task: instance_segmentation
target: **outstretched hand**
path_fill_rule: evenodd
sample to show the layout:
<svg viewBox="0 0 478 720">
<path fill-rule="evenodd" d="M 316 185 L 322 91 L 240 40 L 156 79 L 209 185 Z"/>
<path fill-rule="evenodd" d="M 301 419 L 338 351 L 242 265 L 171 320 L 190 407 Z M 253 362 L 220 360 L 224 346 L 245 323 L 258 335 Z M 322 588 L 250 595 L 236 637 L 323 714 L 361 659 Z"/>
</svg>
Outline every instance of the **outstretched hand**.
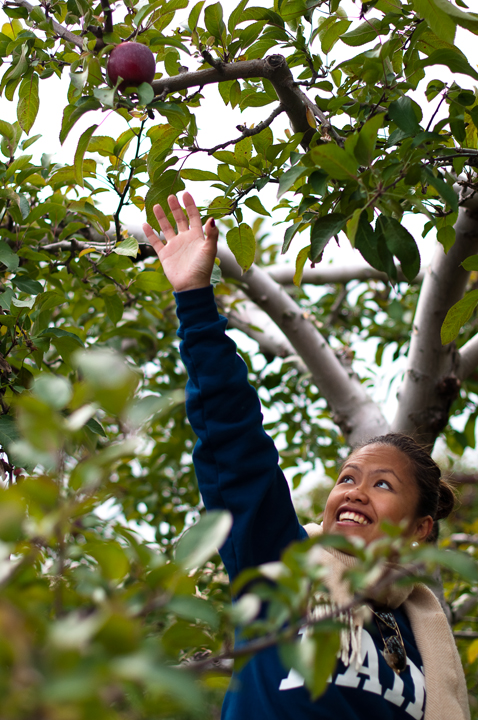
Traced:
<svg viewBox="0 0 478 720">
<path fill-rule="evenodd" d="M 212 217 L 208 219 L 203 229 L 199 212 L 193 198 L 189 193 L 185 192 L 182 196 L 188 219 L 185 215 L 176 196 L 171 194 L 168 198 L 168 202 L 177 226 L 177 234 L 170 224 L 163 209 L 160 205 L 155 205 L 153 211 L 164 235 L 165 243 L 158 237 L 148 223 L 143 224 L 143 229 L 148 240 L 155 250 L 161 262 L 165 274 L 176 292 L 201 288 L 209 286 L 217 248 L 218 230 Z"/>
</svg>

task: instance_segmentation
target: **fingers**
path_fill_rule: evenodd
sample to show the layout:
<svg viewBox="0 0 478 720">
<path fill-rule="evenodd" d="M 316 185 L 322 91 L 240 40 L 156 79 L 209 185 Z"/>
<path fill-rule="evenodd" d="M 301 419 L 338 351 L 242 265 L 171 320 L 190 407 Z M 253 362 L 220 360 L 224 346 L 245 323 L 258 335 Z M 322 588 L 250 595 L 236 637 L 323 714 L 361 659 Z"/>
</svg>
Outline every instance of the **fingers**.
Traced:
<svg viewBox="0 0 478 720">
<path fill-rule="evenodd" d="M 189 192 L 183 192 L 183 201 L 186 211 L 188 215 L 190 226 L 191 228 L 202 229 L 202 224 L 199 212 L 195 202 L 193 198 Z"/>
<path fill-rule="evenodd" d="M 161 205 L 158 204 L 153 207 L 153 211 L 156 218 L 165 237 L 166 241 L 167 241 L 175 237 L 176 234 L 169 221 Z"/>
<path fill-rule="evenodd" d="M 142 227 L 146 237 L 148 241 L 153 247 L 158 255 L 165 243 L 159 238 L 151 227 L 148 223 L 144 223 Z"/>
<path fill-rule="evenodd" d="M 213 218 L 209 218 L 206 223 L 204 227 L 204 233 L 207 241 L 212 243 L 217 244 L 218 239 L 219 235 L 219 231 L 217 227 Z"/>
<path fill-rule="evenodd" d="M 184 213 L 176 196 L 171 194 L 168 198 L 168 203 L 174 218 L 176 222 L 177 228 L 178 233 L 186 231 L 189 229 L 189 225 Z"/>
</svg>

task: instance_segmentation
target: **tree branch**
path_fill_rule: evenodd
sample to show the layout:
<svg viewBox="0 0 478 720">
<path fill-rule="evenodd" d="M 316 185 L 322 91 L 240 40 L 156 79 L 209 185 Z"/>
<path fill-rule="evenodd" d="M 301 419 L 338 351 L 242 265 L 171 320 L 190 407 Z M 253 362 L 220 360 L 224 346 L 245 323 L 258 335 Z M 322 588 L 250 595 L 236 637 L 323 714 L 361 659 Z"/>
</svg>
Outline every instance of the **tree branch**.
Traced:
<svg viewBox="0 0 478 720">
<path fill-rule="evenodd" d="M 389 280 L 387 275 L 366 264 L 347 267 L 317 266 L 313 268 L 309 267 L 304 268 L 302 284 L 320 285 L 341 283 L 345 284 L 353 280 L 365 281 L 371 279 L 380 280 L 388 284 Z M 273 266 L 267 269 L 268 274 L 277 282 L 282 285 L 292 285 L 295 267 L 287 264 Z M 422 282 L 424 275 L 424 271 L 421 271 L 412 282 L 418 284 Z M 398 268 L 398 282 L 407 281 L 400 268 Z"/>
<path fill-rule="evenodd" d="M 457 374 L 460 380 L 465 380 L 474 372 L 478 365 L 478 334 L 469 339 L 458 352 L 459 358 L 459 364 Z"/>
<path fill-rule="evenodd" d="M 274 119 L 286 110 L 280 103 L 270 115 L 267 119 L 261 122 L 256 126 L 252 128 L 248 128 L 245 126 L 238 126 L 236 127 L 242 131 L 242 135 L 235 139 L 224 142 L 212 148 L 194 148 L 190 153 L 202 152 L 206 152 L 210 155 L 212 155 L 216 152 L 232 144 L 236 144 L 240 142 L 244 139 L 258 134 L 263 130 L 271 125 Z"/>
<path fill-rule="evenodd" d="M 461 208 L 456 225 L 456 242 L 446 255 L 442 247 L 438 244 L 431 266 L 427 269 L 421 290 L 414 321 L 406 374 L 399 395 L 399 406 L 391 429 L 413 435 L 432 446 L 438 434 L 447 424 L 451 405 L 459 390 L 460 383 L 457 375 L 459 360 L 454 343 L 442 347 L 440 335 L 441 327 L 448 309 L 463 296 L 469 275 L 461 266 L 464 259 L 478 251 L 477 213 L 475 209 Z"/>
<path fill-rule="evenodd" d="M 83 47 L 83 41 L 81 37 L 68 30 L 54 20 L 50 19 L 53 28 L 56 34 L 63 39 L 68 42 L 72 43 L 82 50 Z M 29 14 L 32 11 L 34 7 L 40 7 L 31 5 L 27 0 L 14 0 L 10 3 L 13 5 L 24 7 L 28 10 Z"/>
<path fill-rule="evenodd" d="M 306 148 L 315 131 L 309 124 L 307 119 L 306 108 L 308 104 L 313 105 L 296 84 L 285 58 L 281 55 L 275 54 L 265 58 L 231 63 L 222 63 L 220 69 L 214 68 L 182 73 L 175 76 L 153 81 L 152 85 L 155 95 L 164 95 L 197 86 L 202 86 L 235 79 L 264 78 L 270 80 L 276 92 L 280 102 L 289 117 L 293 131 L 305 133 L 301 144 Z M 330 124 L 323 115 L 321 122 L 326 123 L 326 129 L 331 132 Z"/>
<path fill-rule="evenodd" d="M 351 444 L 388 431 L 388 425 L 378 407 L 367 394 L 358 377 L 344 367 L 313 323 L 307 319 L 299 306 L 265 271 L 255 266 L 243 275 L 232 254 L 226 246 L 220 244 L 218 251 L 223 274 L 241 283 L 241 287 L 248 297 L 267 313 L 286 336 L 297 353 L 305 363 L 320 391 L 331 407 L 336 422 Z"/>
<path fill-rule="evenodd" d="M 105 21 L 104 24 L 104 33 L 112 33 L 113 31 L 112 11 L 110 5 L 109 0 L 101 0 L 101 4 L 103 11 Z"/>
<path fill-rule="evenodd" d="M 217 303 L 228 319 L 228 326 L 239 330 L 258 343 L 260 350 L 268 362 L 275 357 L 287 358 L 294 363 L 301 374 L 308 373 L 307 368 L 284 334 L 264 311 L 263 311 L 254 303 L 245 298 L 237 303 L 237 296 L 235 293 L 232 302 L 223 302 L 224 298 L 218 298 Z"/>
</svg>

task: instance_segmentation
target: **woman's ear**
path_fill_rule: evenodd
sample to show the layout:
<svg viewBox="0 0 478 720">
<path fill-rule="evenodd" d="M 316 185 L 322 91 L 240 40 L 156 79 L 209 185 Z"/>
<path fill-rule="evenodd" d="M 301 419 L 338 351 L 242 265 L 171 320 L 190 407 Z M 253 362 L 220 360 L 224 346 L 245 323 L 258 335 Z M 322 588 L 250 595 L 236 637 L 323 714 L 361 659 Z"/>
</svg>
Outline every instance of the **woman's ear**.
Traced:
<svg viewBox="0 0 478 720">
<path fill-rule="evenodd" d="M 413 535 L 419 542 L 423 542 L 428 537 L 431 532 L 433 528 L 434 521 L 432 517 L 428 515 L 416 521 L 415 528 Z"/>
</svg>

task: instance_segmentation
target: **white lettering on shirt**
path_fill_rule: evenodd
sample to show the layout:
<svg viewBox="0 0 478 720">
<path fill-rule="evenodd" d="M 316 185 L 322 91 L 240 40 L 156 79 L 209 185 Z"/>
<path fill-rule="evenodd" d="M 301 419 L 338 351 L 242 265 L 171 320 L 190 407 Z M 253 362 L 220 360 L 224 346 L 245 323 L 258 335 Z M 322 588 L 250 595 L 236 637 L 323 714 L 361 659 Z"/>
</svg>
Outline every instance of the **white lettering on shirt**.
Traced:
<svg viewBox="0 0 478 720">
<path fill-rule="evenodd" d="M 410 668 L 411 677 L 414 684 L 415 696 L 415 703 L 410 702 L 404 710 L 416 720 L 422 720 L 424 713 L 423 709 L 425 698 L 425 677 L 418 667 L 407 657 L 407 662 Z"/>
<path fill-rule="evenodd" d="M 380 695 L 382 694 L 382 687 L 379 681 L 379 663 L 377 650 L 372 638 L 365 629 L 362 633 L 361 652 L 362 665 L 356 669 L 353 665 L 349 665 L 345 673 L 337 675 L 335 680 L 335 684 L 341 686 L 357 688 L 360 682 L 360 675 L 365 675 L 369 678 L 364 682 L 363 690 Z"/>
<path fill-rule="evenodd" d="M 344 687 L 358 688 L 363 675 L 367 678 L 364 683 L 363 690 L 374 694 L 381 695 L 383 689 L 379 681 L 379 663 L 378 652 L 371 636 L 367 631 L 363 629 L 361 647 L 361 664 L 359 668 L 349 665 L 344 673 L 338 674 L 334 681 L 336 685 Z M 425 678 L 423 672 L 407 657 L 407 663 L 410 668 L 410 673 L 414 688 L 415 701 L 408 703 L 404 709 L 406 713 L 416 720 L 423 720 L 424 714 L 425 690 Z M 394 683 L 392 688 L 385 690 L 383 698 L 401 708 L 405 700 L 403 693 L 405 684 L 399 674 L 394 673 Z M 279 691 L 294 689 L 304 686 L 304 679 L 295 669 L 291 669 L 287 677 L 281 680 Z M 304 637 L 307 629 L 303 628 L 298 632 Z M 327 683 L 333 679 L 329 677 Z"/>
</svg>

